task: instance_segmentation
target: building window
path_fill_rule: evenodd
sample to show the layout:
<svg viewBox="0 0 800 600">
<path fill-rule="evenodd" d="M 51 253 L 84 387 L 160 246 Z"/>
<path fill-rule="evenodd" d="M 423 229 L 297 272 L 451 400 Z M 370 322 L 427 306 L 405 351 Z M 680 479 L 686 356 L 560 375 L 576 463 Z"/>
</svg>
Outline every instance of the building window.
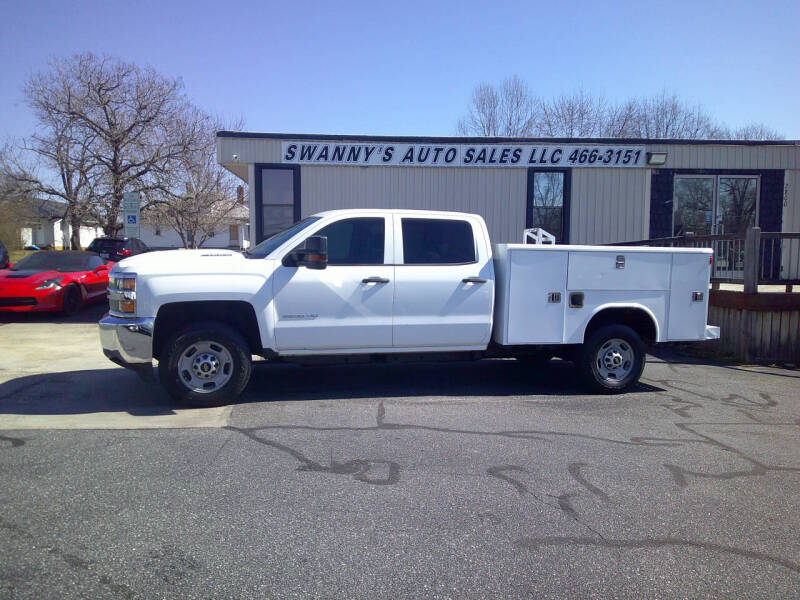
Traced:
<svg viewBox="0 0 800 600">
<path fill-rule="evenodd" d="M 568 241 L 568 213 L 567 208 L 568 171 L 544 170 L 530 170 L 528 178 L 528 211 L 527 228 L 541 228 L 555 236 L 557 242 L 563 243 Z"/>
<path fill-rule="evenodd" d="M 156 225 L 155 228 L 155 236 L 161 236 L 162 234 L 160 225 Z"/>
<path fill-rule="evenodd" d="M 294 171 L 289 169 L 281 169 L 263 168 L 261 172 L 261 198 L 262 224 L 261 239 L 265 239 L 291 226 L 295 222 L 294 199 Z"/>
</svg>

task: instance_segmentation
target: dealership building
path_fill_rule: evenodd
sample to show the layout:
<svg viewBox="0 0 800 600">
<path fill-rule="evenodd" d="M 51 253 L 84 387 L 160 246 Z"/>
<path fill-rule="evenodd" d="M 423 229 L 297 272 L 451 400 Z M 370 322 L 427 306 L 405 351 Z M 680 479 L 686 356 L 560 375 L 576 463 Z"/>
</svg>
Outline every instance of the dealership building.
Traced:
<svg viewBox="0 0 800 600">
<path fill-rule="evenodd" d="M 221 131 L 217 135 L 217 161 L 249 185 L 250 242 L 255 244 L 303 217 L 325 210 L 349 208 L 433 209 L 477 213 L 485 217 L 493 242 L 520 242 L 525 228 L 540 227 L 555 235 L 561 243 L 598 244 L 675 236 L 742 232 L 756 224 L 764 231 L 800 231 L 800 141 L 729 141 L 571 138 L 424 137 L 254 133 Z"/>
</svg>

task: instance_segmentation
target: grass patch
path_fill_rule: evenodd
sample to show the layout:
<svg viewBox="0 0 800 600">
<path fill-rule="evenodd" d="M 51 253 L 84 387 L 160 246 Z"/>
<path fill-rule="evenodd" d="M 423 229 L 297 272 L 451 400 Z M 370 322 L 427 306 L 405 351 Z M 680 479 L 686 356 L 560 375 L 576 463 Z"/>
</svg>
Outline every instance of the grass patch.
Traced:
<svg viewBox="0 0 800 600">
<path fill-rule="evenodd" d="M 35 252 L 34 251 L 20 250 L 9 250 L 9 258 L 12 263 L 16 263 L 23 258 Z"/>
</svg>

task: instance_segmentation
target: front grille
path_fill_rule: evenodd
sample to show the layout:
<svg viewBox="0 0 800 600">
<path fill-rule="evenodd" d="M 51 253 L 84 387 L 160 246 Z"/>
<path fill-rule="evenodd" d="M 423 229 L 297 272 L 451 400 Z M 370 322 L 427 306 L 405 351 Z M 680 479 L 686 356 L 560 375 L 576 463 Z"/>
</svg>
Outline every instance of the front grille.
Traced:
<svg viewBox="0 0 800 600">
<path fill-rule="evenodd" d="M 0 298 L 0 307 L 32 306 L 35 306 L 37 303 L 36 299 L 32 297 L 20 297 L 16 298 Z"/>
</svg>

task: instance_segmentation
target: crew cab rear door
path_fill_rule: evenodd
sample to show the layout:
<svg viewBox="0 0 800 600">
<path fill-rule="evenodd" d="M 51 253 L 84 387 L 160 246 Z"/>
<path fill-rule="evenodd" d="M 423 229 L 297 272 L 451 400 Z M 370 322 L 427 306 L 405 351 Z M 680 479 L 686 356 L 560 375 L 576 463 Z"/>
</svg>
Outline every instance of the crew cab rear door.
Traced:
<svg viewBox="0 0 800 600">
<path fill-rule="evenodd" d="M 314 270 L 303 267 L 278 266 L 274 274 L 275 339 L 278 351 L 290 354 L 294 352 L 311 351 L 318 353 L 341 350 L 359 352 L 365 349 L 392 348 L 392 312 L 394 289 L 394 268 L 392 264 L 392 215 L 371 213 L 360 216 L 350 216 L 325 224 L 320 228 L 310 228 L 307 236 L 325 236 L 328 240 L 328 267 L 321 270 Z"/>
<path fill-rule="evenodd" d="M 485 346 L 491 334 L 494 288 L 494 275 L 487 235 L 480 219 L 458 215 L 446 216 L 397 213 L 394 217 L 395 261 L 394 344 L 396 348 L 471 348 Z"/>
</svg>

